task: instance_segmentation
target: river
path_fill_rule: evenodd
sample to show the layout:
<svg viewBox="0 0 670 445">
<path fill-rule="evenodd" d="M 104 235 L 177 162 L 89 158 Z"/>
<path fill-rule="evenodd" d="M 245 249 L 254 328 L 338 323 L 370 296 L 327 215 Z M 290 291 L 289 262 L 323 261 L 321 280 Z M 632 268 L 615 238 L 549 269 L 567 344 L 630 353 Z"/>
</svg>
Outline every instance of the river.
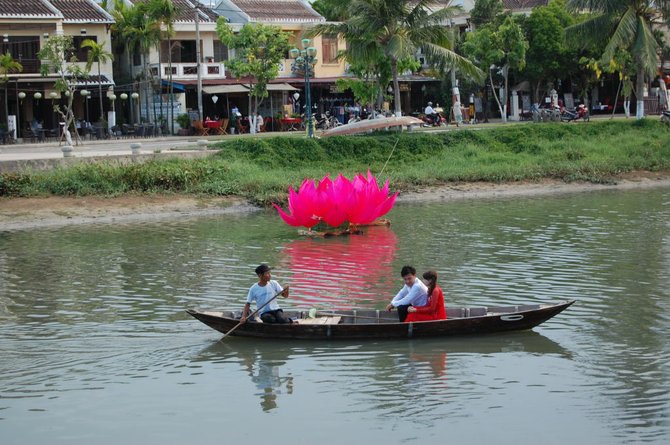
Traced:
<svg viewBox="0 0 670 445">
<path fill-rule="evenodd" d="M 106 444 L 333 443 L 582 444 L 669 443 L 670 430 L 670 188 L 648 190 L 604 191 L 539 197 L 465 200 L 441 203 L 398 203 L 388 216 L 392 227 L 369 227 L 364 235 L 345 238 L 303 239 L 271 211 L 164 222 L 100 224 L 0 232 L 0 444 Z M 274 278 L 292 287 L 291 298 L 280 301 L 284 308 L 327 309 L 382 308 L 402 284 L 399 272 L 404 263 L 437 270 L 448 306 L 504 305 L 578 300 L 571 308 L 531 331 L 478 337 L 420 340 L 351 342 L 259 341 L 230 337 L 220 342 L 221 335 L 186 315 L 184 308 L 241 308 L 249 286 L 255 281 L 254 267 L 263 260 L 275 266 Z"/>
</svg>

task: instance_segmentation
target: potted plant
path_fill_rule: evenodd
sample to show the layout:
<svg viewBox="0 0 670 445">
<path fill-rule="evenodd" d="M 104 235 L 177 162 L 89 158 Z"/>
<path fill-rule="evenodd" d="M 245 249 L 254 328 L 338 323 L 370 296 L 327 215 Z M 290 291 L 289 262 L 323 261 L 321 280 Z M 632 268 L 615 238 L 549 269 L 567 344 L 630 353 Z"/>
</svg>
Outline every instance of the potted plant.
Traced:
<svg viewBox="0 0 670 445">
<path fill-rule="evenodd" d="M 179 135 L 182 136 L 188 136 L 190 132 L 191 121 L 189 115 L 184 113 L 184 114 L 179 115 L 176 119 L 177 123 L 179 124 L 181 128 L 179 131 Z"/>
</svg>

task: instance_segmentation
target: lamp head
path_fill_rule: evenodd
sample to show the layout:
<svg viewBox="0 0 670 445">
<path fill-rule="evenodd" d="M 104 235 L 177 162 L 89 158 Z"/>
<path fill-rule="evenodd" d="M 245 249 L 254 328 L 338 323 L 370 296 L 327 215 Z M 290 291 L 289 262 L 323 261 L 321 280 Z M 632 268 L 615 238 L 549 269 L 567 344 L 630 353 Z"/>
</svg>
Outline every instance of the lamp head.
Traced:
<svg viewBox="0 0 670 445">
<path fill-rule="evenodd" d="M 293 59 L 295 59 L 299 56 L 300 52 L 297 48 L 292 48 L 289 52 L 290 57 Z"/>
<path fill-rule="evenodd" d="M 139 93 L 135 92 L 134 91 L 131 95 L 131 98 L 134 99 L 138 99 L 139 97 Z"/>
<path fill-rule="evenodd" d="M 126 93 L 122 93 L 121 92 L 120 97 L 123 100 L 127 100 L 128 98 L 128 94 Z"/>
<path fill-rule="evenodd" d="M 19 92 L 18 95 L 19 99 L 21 99 L 21 100 L 25 99 L 26 95 L 26 93 L 24 92 Z"/>
<path fill-rule="evenodd" d="M 311 46 L 306 49 L 307 56 L 313 57 L 316 55 L 317 51 L 317 50 L 315 47 Z"/>
<path fill-rule="evenodd" d="M 219 98 L 218 97 L 217 95 L 213 95 L 211 99 L 212 99 L 213 103 L 215 104 L 217 103 Z"/>
<path fill-rule="evenodd" d="M 33 96 L 36 100 L 38 100 L 42 98 L 42 94 L 39 92 L 35 92 Z"/>
<path fill-rule="evenodd" d="M 303 48 L 307 48 L 311 43 L 311 40 L 307 38 L 305 38 L 301 40 L 301 41 Z"/>
</svg>

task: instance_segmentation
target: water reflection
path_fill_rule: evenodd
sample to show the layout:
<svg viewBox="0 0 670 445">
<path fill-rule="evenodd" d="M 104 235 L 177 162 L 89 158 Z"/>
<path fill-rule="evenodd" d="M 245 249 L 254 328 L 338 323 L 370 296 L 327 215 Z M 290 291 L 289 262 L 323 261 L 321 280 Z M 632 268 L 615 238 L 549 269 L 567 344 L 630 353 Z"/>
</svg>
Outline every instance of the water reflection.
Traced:
<svg viewBox="0 0 670 445">
<path fill-rule="evenodd" d="M 331 309 L 345 309 L 375 304 L 381 301 L 386 301 L 390 286 L 389 280 L 397 274 L 394 270 L 397 246 L 397 238 L 391 227 L 367 227 L 364 234 L 341 237 L 297 239 L 286 244 L 283 250 L 285 261 L 282 266 L 291 272 L 293 293 L 300 296 L 301 302 L 307 305 L 326 305 Z"/>
<path fill-rule="evenodd" d="M 488 336 L 468 338 L 436 339 L 425 339 L 418 341 L 392 341 L 356 343 L 342 342 L 286 342 L 261 341 L 245 338 L 231 338 L 214 342 L 198 353 L 191 361 L 199 365 L 238 362 L 256 389 L 254 395 L 259 399 L 262 411 L 269 411 L 280 408 L 281 400 L 293 396 L 295 388 L 302 389 L 303 395 L 312 383 L 313 375 L 304 372 L 297 363 L 308 361 L 319 378 L 334 383 L 334 387 L 343 388 L 333 382 L 350 381 L 344 392 L 352 391 L 351 397 L 364 396 L 386 415 L 416 410 L 423 410 L 421 403 L 417 404 L 417 399 L 426 398 L 435 401 L 448 395 L 448 356 L 452 355 L 461 360 L 464 354 L 511 354 L 516 353 L 549 354 L 567 358 L 572 355 L 557 342 L 535 332 L 530 331 L 500 336 Z M 332 387 L 326 386 L 317 390 L 318 394 L 329 394 Z M 413 393 L 412 398 L 407 398 L 407 393 Z"/>
</svg>

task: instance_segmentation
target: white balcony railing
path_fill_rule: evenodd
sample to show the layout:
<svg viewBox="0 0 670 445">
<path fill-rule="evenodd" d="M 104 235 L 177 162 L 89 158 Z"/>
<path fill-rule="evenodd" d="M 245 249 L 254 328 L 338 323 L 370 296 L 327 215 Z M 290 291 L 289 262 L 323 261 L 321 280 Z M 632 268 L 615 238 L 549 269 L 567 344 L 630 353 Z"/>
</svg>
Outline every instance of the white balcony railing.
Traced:
<svg viewBox="0 0 670 445">
<path fill-rule="evenodd" d="M 197 79 L 198 75 L 198 67 L 197 63 L 172 63 L 172 76 L 173 80 L 180 80 Z M 224 63 L 202 63 L 202 79 L 226 79 Z M 162 78 L 168 78 L 170 74 L 170 66 L 166 63 L 162 63 L 160 64 L 152 64 L 150 67 L 154 76 L 158 76 L 159 72 Z"/>
</svg>

